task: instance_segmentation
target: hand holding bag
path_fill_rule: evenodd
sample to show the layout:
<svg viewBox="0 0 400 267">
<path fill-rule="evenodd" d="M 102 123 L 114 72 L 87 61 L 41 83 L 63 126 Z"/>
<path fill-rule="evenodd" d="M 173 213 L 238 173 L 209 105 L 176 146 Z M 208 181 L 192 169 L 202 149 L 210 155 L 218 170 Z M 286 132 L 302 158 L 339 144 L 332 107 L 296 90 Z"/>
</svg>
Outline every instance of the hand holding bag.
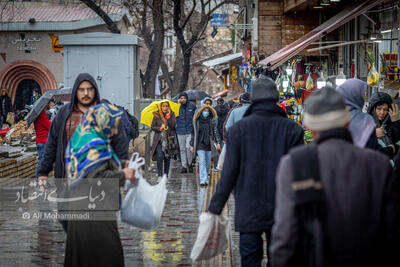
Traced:
<svg viewBox="0 0 400 267">
<path fill-rule="evenodd" d="M 133 226 L 146 230 L 152 230 L 156 228 L 160 221 L 167 195 L 166 183 L 167 177 L 164 175 L 160 182 L 157 185 L 151 186 L 143 177 L 140 167 L 144 165 L 144 159 L 140 157 L 138 153 L 134 153 L 129 164 L 129 168 L 135 169 L 138 182 L 138 186 L 134 186 L 128 181 L 126 185 L 128 191 L 121 205 L 121 220 Z"/>
</svg>

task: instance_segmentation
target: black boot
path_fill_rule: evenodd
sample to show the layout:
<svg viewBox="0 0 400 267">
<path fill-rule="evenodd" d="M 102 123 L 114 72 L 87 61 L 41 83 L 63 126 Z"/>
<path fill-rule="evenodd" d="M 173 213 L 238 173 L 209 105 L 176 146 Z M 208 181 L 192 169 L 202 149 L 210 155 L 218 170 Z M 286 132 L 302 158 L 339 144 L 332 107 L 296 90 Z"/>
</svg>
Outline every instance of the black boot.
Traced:
<svg viewBox="0 0 400 267">
<path fill-rule="evenodd" d="M 193 168 L 192 164 L 190 165 L 189 166 L 189 172 L 192 173 L 193 173 Z"/>
<path fill-rule="evenodd" d="M 181 173 L 187 173 L 187 168 L 185 168 L 183 167 L 180 172 Z"/>
</svg>

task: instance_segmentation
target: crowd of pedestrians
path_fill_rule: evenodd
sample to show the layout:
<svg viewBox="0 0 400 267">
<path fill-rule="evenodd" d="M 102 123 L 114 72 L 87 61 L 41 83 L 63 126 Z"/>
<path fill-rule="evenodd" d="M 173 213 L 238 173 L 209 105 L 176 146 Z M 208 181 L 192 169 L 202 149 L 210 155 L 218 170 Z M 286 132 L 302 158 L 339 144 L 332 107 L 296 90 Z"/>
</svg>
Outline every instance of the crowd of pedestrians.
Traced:
<svg viewBox="0 0 400 267">
<path fill-rule="evenodd" d="M 170 176 L 171 160 L 181 160 L 180 173 L 198 172 L 200 187 L 208 186 L 211 167 L 216 167 L 216 160 L 220 155 L 225 157 L 220 179 L 208 208 L 208 213 L 220 215 L 231 193 L 234 192 L 235 206 L 235 230 L 240 233 L 239 247 L 242 266 L 260 266 L 266 253 L 269 266 L 397 266 L 395 254 L 399 247 L 399 180 L 400 154 L 399 150 L 400 132 L 399 108 L 387 93 L 377 92 L 370 98 L 366 112 L 362 110 L 367 83 L 357 79 L 350 79 L 337 88 L 326 87 L 316 91 L 305 102 L 303 127 L 289 118 L 284 110 L 278 105 L 280 96 L 274 80 L 261 74 L 251 85 L 251 93 L 243 93 L 239 98 L 239 104 L 232 108 L 220 97 L 214 106 L 212 98 L 205 98 L 196 106 L 184 91 L 178 96 L 179 116 L 172 112 L 171 100 L 162 100 L 152 114 L 151 131 L 154 132 L 150 154 L 157 165 L 157 174 L 160 182 L 163 175 Z M 137 124 L 123 108 L 101 99 L 96 82 L 91 75 L 84 73 L 78 76 L 73 87 L 70 102 L 61 108 L 51 124 L 43 112 L 35 123 L 38 139 L 37 145 L 40 156 L 37 174 L 39 181 L 46 181 L 54 166 L 55 177 L 73 179 L 63 186 L 67 189 L 82 178 L 115 177 L 120 179 L 119 186 L 123 186 L 126 180 L 135 180 L 135 174 L 127 165 L 129 141 L 137 136 Z M 90 264 L 124 266 L 123 255 L 116 220 L 105 222 L 60 222 L 67 234 L 66 267 Z M 304 129 L 311 131 L 314 141 L 305 146 Z M 7 106 L 4 91 L 0 102 L 2 106 Z M 267 241 L 266 252 L 263 248 L 263 235 Z M 108 242 L 112 246 L 99 246 L 103 242 Z"/>
</svg>

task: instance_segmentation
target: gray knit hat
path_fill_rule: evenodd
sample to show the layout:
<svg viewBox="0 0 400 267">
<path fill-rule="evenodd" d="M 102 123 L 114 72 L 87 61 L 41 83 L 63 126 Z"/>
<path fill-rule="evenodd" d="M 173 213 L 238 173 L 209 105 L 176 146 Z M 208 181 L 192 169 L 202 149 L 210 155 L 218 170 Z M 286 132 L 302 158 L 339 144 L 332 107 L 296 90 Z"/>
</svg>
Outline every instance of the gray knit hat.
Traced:
<svg viewBox="0 0 400 267">
<path fill-rule="evenodd" d="M 279 93 L 277 89 L 277 87 L 274 81 L 270 78 L 264 75 L 260 75 L 260 77 L 251 83 L 251 101 L 254 102 L 265 100 L 269 100 L 274 102 L 278 102 L 279 100 Z"/>
<path fill-rule="evenodd" d="M 319 132 L 331 129 L 344 127 L 350 120 L 350 114 L 346 108 L 346 104 L 344 99 L 342 95 L 332 88 L 326 87 L 322 89 L 315 92 L 309 97 L 307 99 L 304 104 L 304 122 L 305 126 L 314 131 Z"/>
</svg>

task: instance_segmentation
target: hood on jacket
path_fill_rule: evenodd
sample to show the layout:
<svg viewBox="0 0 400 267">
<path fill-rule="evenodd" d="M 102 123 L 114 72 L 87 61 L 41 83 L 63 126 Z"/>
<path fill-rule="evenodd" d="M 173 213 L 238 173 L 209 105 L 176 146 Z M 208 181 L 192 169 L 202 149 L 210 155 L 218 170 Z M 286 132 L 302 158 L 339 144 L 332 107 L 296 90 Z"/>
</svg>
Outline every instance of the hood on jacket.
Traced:
<svg viewBox="0 0 400 267">
<path fill-rule="evenodd" d="M 196 112 L 196 113 L 193 118 L 193 122 L 196 122 L 197 120 L 205 109 L 208 108 L 209 108 L 210 112 L 213 117 L 212 116 L 212 120 L 216 120 L 217 116 L 217 114 L 214 108 L 210 106 L 204 105 Z"/>
<path fill-rule="evenodd" d="M 345 99 L 347 105 L 350 109 L 350 111 L 354 109 L 361 110 L 362 110 L 364 103 L 364 101 L 363 96 L 365 92 L 367 87 L 367 83 L 358 79 L 347 79 L 346 82 L 341 85 L 336 89 Z"/>
<path fill-rule="evenodd" d="M 96 82 L 94 78 L 88 73 L 82 73 L 80 74 L 79 74 L 75 81 L 72 92 L 71 97 L 70 103 L 71 103 L 70 107 L 71 111 L 72 111 L 75 104 L 77 100 L 76 95 L 77 89 L 82 82 L 87 81 L 91 83 L 95 89 L 95 98 L 94 96 L 95 103 L 100 103 L 100 96 L 97 83 Z"/>
<path fill-rule="evenodd" d="M 213 108 L 216 110 L 218 116 L 223 116 L 227 114 L 227 112 L 228 114 L 230 110 L 228 106 L 229 105 L 223 104 L 225 105 L 218 105 Z"/>
<path fill-rule="evenodd" d="M 201 106 L 204 106 L 205 105 L 205 101 L 208 100 L 212 101 L 211 102 L 211 106 L 213 103 L 213 99 L 210 97 L 205 97 L 201 102 Z"/>
<path fill-rule="evenodd" d="M 382 92 L 377 92 L 373 94 L 369 102 L 367 112 L 372 115 L 375 107 L 384 103 L 387 103 L 389 108 L 391 109 L 392 100 L 389 94 Z"/>
</svg>

